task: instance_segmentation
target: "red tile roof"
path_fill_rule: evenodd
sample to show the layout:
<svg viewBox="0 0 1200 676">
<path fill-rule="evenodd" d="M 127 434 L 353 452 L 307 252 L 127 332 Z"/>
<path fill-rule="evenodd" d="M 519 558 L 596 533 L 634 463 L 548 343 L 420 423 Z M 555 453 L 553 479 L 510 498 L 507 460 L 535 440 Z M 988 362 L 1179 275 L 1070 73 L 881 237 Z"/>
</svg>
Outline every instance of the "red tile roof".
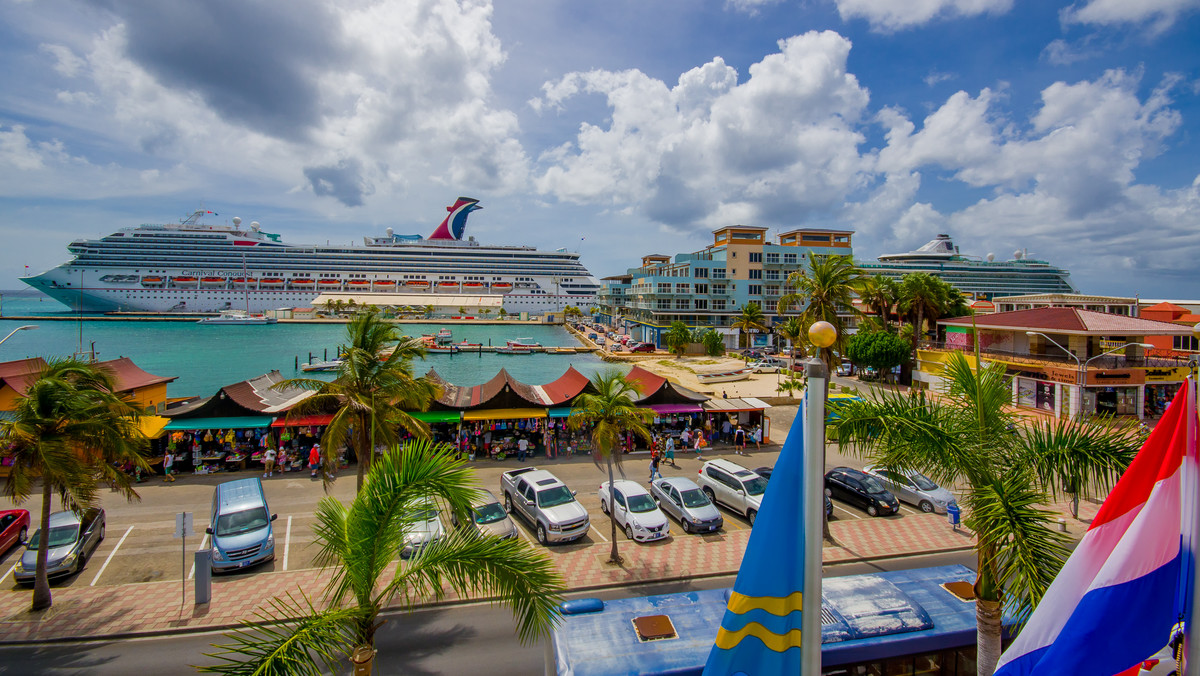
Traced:
<svg viewBox="0 0 1200 676">
<path fill-rule="evenodd" d="M 1128 335 L 1135 336 L 1158 335 L 1190 335 L 1192 328 L 1170 323 L 1120 315 L 1090 311 L 1072 307 L 1044 307 L 969 317 L 963 317 L 938 321 L 940 325 L 969 327 L 973 324 L 981 328 L 1020 331 L 1032 330 L 1085 335 Z"/>
<path fill-rule="evenodd" d="M 130 358 L 123 357 L 117 359 L 100 362 L 96 365 L 108 370 L 116 382 L 116 391 L 124 392 L 151 385 L 173 382 L 178 376 L 159 376 L 148 373 L 136 365 Z"/>
</svg>

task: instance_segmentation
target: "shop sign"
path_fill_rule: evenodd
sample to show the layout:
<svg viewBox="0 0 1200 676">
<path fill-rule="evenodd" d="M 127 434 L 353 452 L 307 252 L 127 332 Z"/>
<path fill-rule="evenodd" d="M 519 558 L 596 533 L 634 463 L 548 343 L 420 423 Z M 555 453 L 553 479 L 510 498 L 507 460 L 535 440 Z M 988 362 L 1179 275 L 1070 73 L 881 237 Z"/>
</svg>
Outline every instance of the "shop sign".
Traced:
<svg viewBox="0 0 1200 676">
<path fill-rule="evenodd" d="M 1048 367 L 1045 370 L 1045 377 L 1050 380 L 1060 383 L 1073 385 L 1078 382 L 1078 371 L 1074 369 L 1067 369 Z"/>
<path fill-rule="evenodd" d="M 1120 369 L 1111 370 L 1088 370 L 1085 375 L 1085 383 L 1091 386 L 1102 385 L 1139 385 L 1144 384 L 1144 370 Z"/>
<path fill-rule="evenodd" d="M 1101 348 L 1105 350 L 1114 350 L 1128 345 L 1129 341 L 1123 340 L 1100 339 L 1099 342 Z"/>
<path fill-rule="evenodd" d="M 1145 382 L 1182 382 L 1189 374 L 1190 368 L 1185 366 L 1178 367 L 1146 368 L 1144 374 L 1144 378 Z"/>
</svg>

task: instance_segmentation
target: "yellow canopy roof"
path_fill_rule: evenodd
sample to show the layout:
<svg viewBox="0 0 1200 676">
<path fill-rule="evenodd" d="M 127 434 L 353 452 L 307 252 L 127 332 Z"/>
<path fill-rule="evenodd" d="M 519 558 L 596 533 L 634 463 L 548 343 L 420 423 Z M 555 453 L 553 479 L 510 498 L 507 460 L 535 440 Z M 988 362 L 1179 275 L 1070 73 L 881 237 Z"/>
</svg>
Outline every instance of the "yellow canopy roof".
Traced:
<svg viewBox="0 0 1200 676">
<path fill-rule="evenodd" d="M 158 416 L 144 416 L 139 419 L 139 427 L 143 434 L 148 438 L 157 438 L 163 434 L 164 427 L 170 422 L 169 418 Z"/>
<path fill-rule="evenodd" d="M 543 408 L 509 408 L 507 409 L 490 409 L 466 411 L 463 416 L 463 420 L 501 420 L 531 418 L 543 418 L 547 417 L 547 411 Z"/>
</svg>

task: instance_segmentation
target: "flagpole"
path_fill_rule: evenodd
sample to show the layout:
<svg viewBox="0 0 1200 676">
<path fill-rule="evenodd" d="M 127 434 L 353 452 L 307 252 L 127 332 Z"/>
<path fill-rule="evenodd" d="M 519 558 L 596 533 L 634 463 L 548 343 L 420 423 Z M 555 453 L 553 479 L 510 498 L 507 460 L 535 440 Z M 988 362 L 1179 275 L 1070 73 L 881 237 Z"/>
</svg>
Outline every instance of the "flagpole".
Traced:
<svg viewBox="0 0 1200 676">
<path fill-rule="evenodd" d="M 1191 559 L 1191 611 L 1186 620 L 1186 651 L 1184 672 L 1185 676 L 1200 676 L 1200 628 L 1197 621 L 1197 609 L 1200 609 L 1200 584 L 1196 584 L 1200 577 L 1200 544 L 1197 540 L 1200 523 L 1197 512 L 1200 508 L 1200 496 L 1195 494 L 1195 490 L 1200 481 L 1194 477 L 1188 484 L 1193 491 L 1184 493 L 1183 500 L 1186 510 L 1183 518 L 1191 517 L 1190 549 Z M 1184 466 L 1189 473 L 1195 472 L 1198 468 L 1196 460 L 1199 429 L 1196 429 L 1196 419 L 1189 415 L 1187 425 L 1190 444 L 1188 453 L 1193 462 L 1185 462 Z M 1196 387 L 1200 379 L 1200 354 L 1196 358 L 1196 375 L 1189 374 L 1188 383 L 1190 411 L 1195 411 L 1200 417 Z M 1200 323 L 1193 330 L 1200 336 Z"/>
<path fill-rule="evenodd" d="M 817 355 L 805 361 L 804 466 L 803 487 L 804 562 L 801 628 L 801 676 L 816 676 L 821 674 L 821 624 L 824 500 L 825 430 L 825 400 L 828 369 L 819 356 L 820 349 L 830 347 L 836 339 L 836 330 L 827 322 L 816 322 L 809 328 L 809 338 L 817 349 Z"/>
</svg>

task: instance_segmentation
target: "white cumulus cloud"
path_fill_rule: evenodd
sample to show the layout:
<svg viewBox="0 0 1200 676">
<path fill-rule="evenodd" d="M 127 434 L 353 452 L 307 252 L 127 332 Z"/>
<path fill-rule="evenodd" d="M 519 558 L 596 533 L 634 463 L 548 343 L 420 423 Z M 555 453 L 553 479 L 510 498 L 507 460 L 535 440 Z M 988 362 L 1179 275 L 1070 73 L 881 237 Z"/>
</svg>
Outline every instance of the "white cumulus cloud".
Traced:
<svg viewBox="0 0 1200 676">
<path fill-rule="evenodd" d="M 1062 21 L 1067 24 L 1077 23 L 1104 26 L 1110 26 L 1126 24 L 1147 24 L 1154 33 L 1161 32 L 1169 28 L 1182 16 L 1200 9 L 1200 0 L 1088 0 L 1080 6 L 1074 5 L 1063 10 L 1061 14 Z"/>
<path fill-rule="evenodd" d="M 983 14 L 1004 14 L 1012 8 L 1012 0 L 834 0 L 842 20 L 866 19 L 875 31 L 896 31 L 926 24 L 939 19 L 976 16 Z"/>
</svg>

